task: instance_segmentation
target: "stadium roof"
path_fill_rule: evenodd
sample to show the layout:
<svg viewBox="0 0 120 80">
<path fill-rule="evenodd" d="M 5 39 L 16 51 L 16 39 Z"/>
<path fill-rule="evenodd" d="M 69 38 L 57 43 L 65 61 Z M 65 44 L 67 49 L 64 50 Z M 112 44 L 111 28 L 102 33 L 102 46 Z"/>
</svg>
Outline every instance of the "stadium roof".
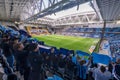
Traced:
<svg viewBox="0 0 120 80">
<path fill-rule="evenodd" d="M 55 19 L 63 17 L 74 14 L 82 13 L 87 12 L 91 12 L 95 10 L 93 9 L 90 2 L 85 2 L 87 3 L 84 3 L 80 5 L 79 4 L 79 9 L 77 10 L 78 5 L 77 7 L 77 5 L 69 9 L 58 12 L 54 14 L 49 15 L 45 16 L 53 19 Z"/>
<path fill-rule="evenodd" d="M 0 18 L 1 20 L 16 21 L 25 20 L 23 21 L 28 21 L 32 20 L 37 19 L 46 15 L 50 14 L 55 13 L 62 10 L 68 9 L 76 5 L 82 4 L 83 3 L 87 1 L 88 1 L 90 0 L 85 0 L 81 1 L 77 0 L 0 0 Z"/>
<path fill-rule="evenodd" d="M 67 15 L 79 12 L 80 10 L 80 12 L 89 10 L 93 10 L 94 9 L 101 21 L 102 20 L 107 21 L 120 20 L 120 7 L 119 9 L 120 5 L 120 0 L 0 0 L 0 18 L 1 20 L 16 21 L 21 21 L 21 20 L 25 22 L 31 21 L 33 20 L 37 20 L 37 19 L 51 14 L 52 17 L 50 18 L 56 18 L 61 17 L 66 15 L 60 15 L 63 14 L 67 14 Z M 83 8 L 80 6 L 83 6 L 87 8 Z M 54 16 L 54 14 L 56 15 L 58 16 Z M 74 9 L 73 11 L 71 10 Z M 90 2 L 90 6 L 89 4 Z M 92 9 L 91 7 L 92 5 Z M 76 8 L 76 12 L 75 10 Z M 87 2 L 89 3 L 86 3 Z M 87 6 L 89 7 L 86 7 Z M 71 11 L 73 12 L 70 12 Z"/>
</svg>

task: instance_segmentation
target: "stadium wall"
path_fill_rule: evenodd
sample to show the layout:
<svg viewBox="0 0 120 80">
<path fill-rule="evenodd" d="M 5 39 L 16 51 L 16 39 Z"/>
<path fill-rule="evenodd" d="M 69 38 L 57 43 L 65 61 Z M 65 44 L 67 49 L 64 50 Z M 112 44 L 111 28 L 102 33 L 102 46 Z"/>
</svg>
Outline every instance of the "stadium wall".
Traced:
<svg viewBox="0 0 120 80">
<path fill-rule="evenodd" d="M 89 24 L 88 27 L 91 28 L 103 28 L 104 23 L 103 25 L 103 23 L 99 24 Z M 108 28 L 119 27 L 120 27 L 120 24 L 112 23 L 106 23 L 106 27 Z"/>
<path fill-rule="evenodd" d="M 82 28 L 82 27 L 85 28 L 83 27 L 94 28 L 103 28 L 103 22 L 90 23 L 88 22 L 85 24 L 76 24 L 72 25 L 74 24 L 70 25 L 65 24 L 67 25 L 61 25 L 57 26 L 59 25 L 53 27 L 64 27 L 65 28 L 73 26 L 71 27 L 76 26 L 78 26 Z M 120 23 L 114 22 L 107 22 L 106 25 L 106 27 L 110 28 L 115 27 L 120 27 Z"/>
</svg>

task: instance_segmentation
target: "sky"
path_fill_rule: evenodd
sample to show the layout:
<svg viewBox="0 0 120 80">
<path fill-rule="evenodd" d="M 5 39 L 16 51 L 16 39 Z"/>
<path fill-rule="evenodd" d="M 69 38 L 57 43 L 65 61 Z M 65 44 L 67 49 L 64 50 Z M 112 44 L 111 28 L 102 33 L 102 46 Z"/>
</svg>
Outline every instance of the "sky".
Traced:
<svg viewBox="0 0 120 80">
<path fill-rule="evenodd" d="M 49 17 L 50 18 L 55 19 L 69 15 L 79 13 L 81 13 L 93 11 L 95 10 L 90 6 L 90 2 L 89 2 L 79 5 L 79 10 L 77 10 L 77 6 L 74 7 L 69 9 L 65 10 L 55 13 L 57 15 L 53 15 L 55 14 L 45 16 L 45 17 Z"/>
</svg>

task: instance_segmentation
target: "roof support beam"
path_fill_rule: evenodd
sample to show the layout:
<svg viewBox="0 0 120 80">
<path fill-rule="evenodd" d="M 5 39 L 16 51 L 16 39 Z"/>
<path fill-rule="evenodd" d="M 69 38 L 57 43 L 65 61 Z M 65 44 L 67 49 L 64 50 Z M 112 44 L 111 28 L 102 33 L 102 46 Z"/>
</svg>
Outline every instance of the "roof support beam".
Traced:
<svg viewBox="0 0 120 80">
<path fill-rule="evenodd" d="M 39 6 L 40 4 L 39 11 L 40 13 L 42 10 L 42 4 L 43 0 L 40 0 Z"/>
<path fill-rule="evenodd" d="M 41 11 L 34 15 L 30 17 L 23 21 L 26 22 L 39 18 L 44 16 L 50 14 L 63 10 L 76 6 L 77 4 L 81 4 L 88 1 L 92 1 L 90 0 L 83 0 L 78 3 L 76 3 L 76 0 L 62 0 L 57 3 L 53 4 L 49 7 L 45 9 L 44 7 L 44 10 Z M 62 4 L 62 7 L 59 6 L 61 6 Z M 43 1 L 43 3 L 44 3 L 44 2 Z M 65 5 L 63 5 L 63 4 L 64 4 Z M 68 6 L 69 6 L 69 7 L 68 8 Z"/>
<path fill-rule="evenodd" d="M 6 7 L 9 5 L 6 4 L 8 0 L 3 0 L 5 1 L 4 4 L 6 15 L 7 18 L 9 15 L 9 9 L 8 8 L 10 7 Z"/>
<path fill-rule="evenodd" d="M 49 6 L 46 10 L 45 8 L 45 4 L 43 0 L 42 3 L 44 7 L 45 10 L 41 11 L 35 15 L 32 16 L 24 21 L 25 22 L 35 18 L 36 17 L 40 15 L 38 14 L 41 14 L 43 12 L 47 12 L 48 10 L 60 5 L 61 4 L 65 3 L 66 2 L 70 0 L 63 0 L 55 4 L 50 7 Z"/>
<path fill-rule="evenodd" d="M 93 0 L 93 3 L 92 1 L 90 2 L 93 8 L 99 17 L 101 22 L 102 20 L 103 22 L 103 19 L 99 8 L 97 4 L 96 0 Z"/>
</svg>

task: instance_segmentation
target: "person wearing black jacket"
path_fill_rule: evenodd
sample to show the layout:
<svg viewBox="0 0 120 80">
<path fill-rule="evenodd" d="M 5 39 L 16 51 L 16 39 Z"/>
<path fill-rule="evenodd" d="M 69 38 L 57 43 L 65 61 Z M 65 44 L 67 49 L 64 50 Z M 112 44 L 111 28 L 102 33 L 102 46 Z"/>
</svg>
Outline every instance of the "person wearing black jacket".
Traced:
<svg viewBox="0 0 120 80">
<path fill-rule="evenodd" d="M 6 58 L 9 65 L 13 70 L 14 61 L 14 57 L 11 49 L 9 43 L 9 36 L 7 35 L 6 34 L 3 38 L 1 45 L 2 50 L 3 48 L 3 53 Z"/>
<path fill-rule="evenodd" d="M 20 80 L 17 76 L 16 74 L 10 74 L 7 76 L 7 80 Z"/>
<path fill-rule="evenodd" d="M 57 63 L 58 59 L 58 58 L 56 54 L 55 55 L 55 50 L 52 46 L 50 54 L 49 53 L 50 63 L 51 68 L 54 68 L 52 69 L 57 70 L 58 66 L 58 61 Z"/>
<path fill-rule="evenodd" d="M 30 69 L 28 59 L 28 53 L 25 49 L 24 51 L 24 45 L 22 43 L 18 43 L 14 45 L 14 48 L 16 56 L 16 66 L 18 70 L 19 72 L 20 70 L 20 74 L 23 75 L 24 75 L 24 80 L 28 80 L 29 75 L 30 71 Z"/>
<path fill-rule="evenodd" d="M 64 59 L 63 54 L 61 54 L 57 57 L 59 58 L 58 63 L 58 69 L 63 73 L 64 73 L 66 64 L 65 61 L 65 57 Z"/>
<path fill-rule="evenodd" d="M 13 48 L 15 44 L 17 44 L 19 42 L 19 38 L 17 37 L 15 37 L 11 39 L 10 42 L 10 47 L 15 58 L 16 56 L 14 50 L 14 48 Z"/>
<path fill-rule="evenodd" d="M 4 72 L 7 74 L 11 74 L 13 72 L 11 68 L 7 62 L 3 54 L 2 53 L 2 49 L 0 47 L 0 64 L 1 62 L 3 69 L 4 67 Z"/>
<path fill-rule="evenodd" d="M 116 63 L 111 64 L 113 65 L 113 69 L 114 79 L 112 80 L 120 80 L 120 58 L 119 56 L 116 60 Z"/>
<path fill-rule="evenodd" d="M 37 43 L 31 43 L 29 47 L 30 51 L 29 55 L 29 59 L 31 70 L 29 78 L 29 80 L 44 80 L 44 78 L 42 74 L 40 74 L 44 72 L 42 70 L 43 60 L 44 62 L 42 55 L 40 54 L 39 47 Z"/>
<path fill-rule="evenodd" d="M 53 62 L 54 57 L 55 53 L 54 52 L 54 48 L 51 48 L 51 51 L 49 55 L 50 59 L 50 65 L 53 66 L 54 65 Z"/>
</svg>

